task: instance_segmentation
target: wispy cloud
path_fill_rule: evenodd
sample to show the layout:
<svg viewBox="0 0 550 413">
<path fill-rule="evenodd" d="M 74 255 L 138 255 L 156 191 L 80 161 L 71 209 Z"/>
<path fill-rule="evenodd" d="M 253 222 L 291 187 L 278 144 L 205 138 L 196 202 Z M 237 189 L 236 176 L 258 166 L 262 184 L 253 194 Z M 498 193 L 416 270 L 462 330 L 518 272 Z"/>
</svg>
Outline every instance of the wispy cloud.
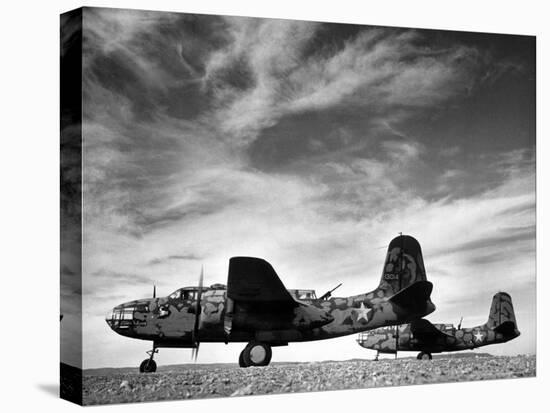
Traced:
<svg viewBox="0 0 550 413">
<path fill-rule="evenodd" d="M 249 77 L 254 80 L 249 88 L 238 92 L 230 85 L 233 94 L 225 91 L 219 93 L 226 98 L 221 109 L 215 113 L 223 132 L 230 134 L 234 141 L 247 143 L 255 139 L 261 130 L 273 125 L 278 119 L 291 114 L 314 110 L 322 110 L 341 105 L 352 105 L 362 109 L 375 119 L 392 120 L 405 118 L 416 108 L 433 105 L 452 97 L 462 94 L 474 84 L 479 52 L 475 48 L 457 47 L 440 50 L 432 50 L 416 44 L 422 36 L 419 32 L 373 28 L 365 30 L 355 37 L 346 41 L 341 49 L 327 48 L 311 55 L 306 54 L 308 44 L 314 40 L 319 25 L 296 22 L 267 21 L 259 24 L 257 20 L 234 21 L 236 27 L 231 30 L 235 42 L 230 44 L 227 50 L 217 52 L 212 59 L 211 67 L 226 67 L 236 59 L 247 68 Z"/>
<path fill-rule="evenodd" d="M 165 263 L 174 260 L 200 260 L 200 257 L 197 256 L 193 254 L 188 254 L 190 255 L 172 255 L 165 257 L 159 258 L 155 258 L 149 261 L 150 266 L 151 265 L 156 265 Z"/>
</svg>

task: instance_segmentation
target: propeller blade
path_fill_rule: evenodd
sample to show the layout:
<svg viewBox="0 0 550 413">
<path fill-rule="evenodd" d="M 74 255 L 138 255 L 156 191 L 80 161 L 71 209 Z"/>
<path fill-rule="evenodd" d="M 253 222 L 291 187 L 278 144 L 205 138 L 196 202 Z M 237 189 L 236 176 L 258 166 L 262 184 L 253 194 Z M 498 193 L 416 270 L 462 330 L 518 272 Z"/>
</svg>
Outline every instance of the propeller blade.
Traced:
<svg viewBox="0 0 550 413">
<path fill-rule="evenodd" d="M 232 327 L 233 312 L 234 306 L 234 302 L 231 298 L 227 297 L 226 302 L 226 310 L 224 318 L 224 329 L 225 339 L 226 345 L 229 340 L 229 336 L 231 335 Z"/>
<path fill-rule="evenodd" d="M 153 298 L 156 298 L 156 285 L 154 285 L 153 288 Z"/>
<path fill-rule="evenodd" d="M 204 271 L 204 268 L 205 267 L 201 266 L 201 271 L 199 279 L 199 296 L 202 292 L 203 284 Z"/>
<path fill-rule="evenodd" d="M 399 332 L 398 325 L 395 326 L 395 327 L 396 347 L 395 355 L 395 359 L 397 359 L 398 350 L 399 340 Z"/>
<path fill-rule="evenodd" d="M 198 361 L 197 360 L 200 346 L 200 342 L 197 342 L 197 344 L 195 348 L 193 349 L 194 351 L 194 362 Z"/>
<path fill-rule="evenodd" d="M 195 321 L 193 330 L 192 335 L 192 341 L 195 346 L 193 349 L 192 356 L 194 356 L 195 362 L 198 355 L 198 351 L 200 344 L 199 334 L 200 322 L 200 318 L 202 310 L 201 305 L 202 292 L 203 288 L 203 283 L 204 269 L 205 268 L 201 267 L 201 271 L 199 279 L 199 283 L 196 302 L 195 311 Z"/>
<path fill-rule="evenodd" d="M 192 348 L 191 359 L 195 362 L 196 362 L 198 355 L 200 344 L 201 343 L 197 343 L 196 345 L 197 346 Z"/>
</svg>

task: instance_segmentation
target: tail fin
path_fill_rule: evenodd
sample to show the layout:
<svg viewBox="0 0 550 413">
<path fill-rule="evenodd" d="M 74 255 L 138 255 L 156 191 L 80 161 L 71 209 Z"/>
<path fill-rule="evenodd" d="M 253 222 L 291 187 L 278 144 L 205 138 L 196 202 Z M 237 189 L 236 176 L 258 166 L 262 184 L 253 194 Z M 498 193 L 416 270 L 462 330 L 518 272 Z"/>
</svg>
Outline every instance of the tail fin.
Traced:
<svg viewBox="0 0 550 413">
<path fill-rule="evenodd" d="M 493 296 L 493 297 L 488 320 L 486 324 L 487 327 L 492 329 L 507 336 L 516 336 L 520 334 L 517 328 L 517 324 L 514 312 L 511 296 L 504 292 L 499 292 Z"/>
<path fill-rule="evenodd" d="M 389 245 L 380 283 L 377 290 L 383 290 L 385 296 L 391 296 L 419 281 L 427 281 L 425 269 L 420 245 L 416 239 L 407 235 L 400 235 L 392 240 Z"/>
<path fill-rule="evenodd" d="M 412 319 L 424 316 L 434 311 L 435 307 L 430 298 L 433 286 L 427 279 L 420 245 L 415 238 L 405 235 L 400 235 L 392 240 L 389 245 L 380 284 L 373 294 L 377 297 L 388 297 L 390 301 L 405 310 Z"/>
</svg>

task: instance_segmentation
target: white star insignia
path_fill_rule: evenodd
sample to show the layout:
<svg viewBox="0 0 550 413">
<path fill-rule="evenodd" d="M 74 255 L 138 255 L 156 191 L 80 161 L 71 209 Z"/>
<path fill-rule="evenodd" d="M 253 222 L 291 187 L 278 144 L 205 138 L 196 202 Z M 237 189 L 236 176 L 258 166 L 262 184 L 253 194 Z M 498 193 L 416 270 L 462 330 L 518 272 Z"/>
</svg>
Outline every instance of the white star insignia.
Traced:
<svg viewBox="0 0 550 413">
<path fill-rule="evenodd" d="M 482 341 L 484 336 L 483 335 L 482 333 L 478 331 L 474 336 L 476 338 L 476 342 L 477 341 L 481 342 Z"/>
<path fill-rule="evenodd" d="M 369 321 L 368 318 L 368 316 L 369 308 L 366 308 L 362 302 L 361 305 L 359 309 L 356 309 L 357 313 L 357 321 L 361 320 L 359 319 L 363 319 L 367 322 Z"/>
</svg>

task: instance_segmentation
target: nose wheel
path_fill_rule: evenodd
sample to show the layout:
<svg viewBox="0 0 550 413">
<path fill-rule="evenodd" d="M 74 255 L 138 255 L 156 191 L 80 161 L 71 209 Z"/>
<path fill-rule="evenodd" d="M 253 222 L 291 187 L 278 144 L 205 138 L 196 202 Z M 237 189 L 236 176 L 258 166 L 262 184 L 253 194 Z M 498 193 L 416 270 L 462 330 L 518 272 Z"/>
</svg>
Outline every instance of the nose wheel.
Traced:
<svg viewBox="0 0 550 413">
<path fill-rule="evenodd" d="M 432 360 L 432 354 L 428 352 L 421 352 L 417 355 L 417 359 L 420 360 Z"/>
<path fill-rule="evenodd" d="M 262 366 L 267 366 L 271 360 L 272 354 L 271 346 L 265 343 L 261 342 L 257 342 L 253 341 L 248 343 L 239 356 L 239 367 Z"/>
<path fill-rule="evenodd" d="M 153 358 L 155 353 L 158 353 L 158 349 L 154 347 L 153 348 L 153 349 L 146 352 L 149 356 L 149 358 L 145 359 L 140 365 L 139 369 L 140 373 L 153 373 L 156 371 L 157 367 L 156 363 Z"/>
</svg>

